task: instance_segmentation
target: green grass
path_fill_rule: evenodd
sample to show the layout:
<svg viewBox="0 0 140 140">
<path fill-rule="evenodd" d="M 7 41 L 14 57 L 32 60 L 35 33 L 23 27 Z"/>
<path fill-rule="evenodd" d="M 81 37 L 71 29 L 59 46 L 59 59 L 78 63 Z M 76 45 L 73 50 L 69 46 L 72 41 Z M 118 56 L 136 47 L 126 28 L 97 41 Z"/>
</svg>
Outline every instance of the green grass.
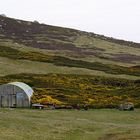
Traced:
<svg viewBox="0 0 140 140">
<path fill-rule="evenodd" d="M 46 55 L 42 53 L 36 52 L 25 52 L 12 48 L 8 46 L 6 46 L 0 45 L 0 56 L 2 57 L 6 57 L 10 59 L 21 60 L 19 59 L 26 60 L 35 61 L 48 63 L 52 63 L 57 66 L 65 66 L 69 67 L 84 68 L 92 70 L 102 71 L 109 74 L 116 74 L 118 75 L 123 74 L 136 76 L 140 76 L 140 70 L 138 69 L 131 68 L 120 66 L 115 65 L 105 64 L 98 62 L 89 62 L 80 60 L 76 60 L 65 57 L 54 55 Z"/>
<path fill-rule="evenodd" d="M 123 112 L 116 110 L 91 110 L 87 111 L 71 110 L 40 110 L 20 109 L 0 109 L 0 140 L 39 140 L 95 140 L 139 140 L 140 136 L 139 130 L 140 128 L 139 122 L 140 118 L 140 110 L 137 109 L 133 112 Z"/>
<path fill-rule="evenodd" d="M 3 57 L 0 57 L 0 76 L 2 76 L 14 74 L 26 73 L 43 74 L 53 73 L 62 74 L 72 74 L 85 75 L 89 75 L 102 76 L 100 75 L 107 77 L 116 77 L 116 75 L 106 73 L 102 71 L 96 70 L 92 70 L 84 68 L 69 67 L 65 66 L 57 66 L 51 63 L 40 62 L 27 60 L 19 60 L 11 59 Z M 123 74 L 125 75 L 117 75 L 118 78 L 132 79 L 133 80 L 139 79 L 139 76 L 127 75 Z"/>
<path fill-rule="evenodd" d="M 104 49 L 104 52 L 102 53 L 116 54 L 121 54 L 119 53 L 127 54 L 125 53 L 129 54 L 136 55 L 140 56 L 140 50 L 139 48 L 129 47 L 126 45 L 121 45 L 113 42 L 107 41 L 109 40 L 104 40 L 100 38 L 90 37 L 86 35 L 82 35 L 75 40 L 75 44 L 79 47 L 85 46 L 89 46 L 87 47 L 90 48 L 94 49 L 95 46 L 100 49 Z"/>
</svg>

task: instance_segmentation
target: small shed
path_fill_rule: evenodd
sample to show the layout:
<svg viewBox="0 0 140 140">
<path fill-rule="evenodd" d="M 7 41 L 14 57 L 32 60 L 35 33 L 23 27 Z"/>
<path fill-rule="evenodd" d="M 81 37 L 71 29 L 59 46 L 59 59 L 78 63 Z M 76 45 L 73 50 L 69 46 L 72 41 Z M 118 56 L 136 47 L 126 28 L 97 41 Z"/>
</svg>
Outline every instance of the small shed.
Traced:
<svg viewBox="0 0 140 140">
<path fill-rule="evenodd" d="M 12 83 L 5 84 L 0 86 L 0 108 L 5 107 L 30 107 L 31 101 L 31 96 L 32 96 L 34 91 L 33 90 L 30 86 L 22 82 L 10 82 Z"/>
</svg>

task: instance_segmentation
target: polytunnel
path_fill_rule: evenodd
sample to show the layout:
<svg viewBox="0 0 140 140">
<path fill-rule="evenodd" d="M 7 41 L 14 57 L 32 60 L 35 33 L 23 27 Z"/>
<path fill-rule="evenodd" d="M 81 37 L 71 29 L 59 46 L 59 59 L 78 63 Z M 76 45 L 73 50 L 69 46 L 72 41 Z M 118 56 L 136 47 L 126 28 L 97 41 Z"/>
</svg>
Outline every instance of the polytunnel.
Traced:
<svg viewBox="0 0 140 140">
<path fill-rule="evenodd" d="M 5 84 L 0 86 L 0 107 L 30 107 L 31 103 L 31 96 L 32 96 L 34 91 L 33 90 L 30 86 L 22 82 L 10 82 L 12 83 Z"/>
</svg>

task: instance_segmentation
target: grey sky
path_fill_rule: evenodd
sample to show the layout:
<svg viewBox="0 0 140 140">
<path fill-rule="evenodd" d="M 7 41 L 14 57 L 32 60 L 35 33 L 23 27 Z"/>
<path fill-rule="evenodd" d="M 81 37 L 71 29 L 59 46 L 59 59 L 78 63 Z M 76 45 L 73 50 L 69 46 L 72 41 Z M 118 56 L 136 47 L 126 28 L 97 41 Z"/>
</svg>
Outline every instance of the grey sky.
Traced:
<svg viewBox="0 0 140 140">
<path fill-rule="evenodd" d="M 140 42 L 140 0 L 1 0 L 0 7 L 0 14 L 5 14 L 9 17 L 34 21 L 32 20 L 37 20 L 41 23 L 45 23 L 47 24 L 60 26 L 73 28 L 105 35 L 132 41 Z"/>
</svg>

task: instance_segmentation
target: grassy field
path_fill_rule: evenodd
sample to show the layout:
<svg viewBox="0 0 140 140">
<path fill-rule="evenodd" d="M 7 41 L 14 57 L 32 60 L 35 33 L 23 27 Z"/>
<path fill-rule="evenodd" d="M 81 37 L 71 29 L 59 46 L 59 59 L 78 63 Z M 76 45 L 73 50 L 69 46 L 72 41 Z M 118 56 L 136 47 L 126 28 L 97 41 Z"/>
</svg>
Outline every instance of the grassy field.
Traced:
<svg viewBox="0 0 140 140">
<path fill-rule="evenodd" d="M 0 109 L 0 140 L 57 140 L 139 140 L 140 138 L 140 132 L 139 134 L 140 126 L 139 122 L 140 118 L 140 110 L 138 109 L 132 112 L 113 110 L 109 110 L 99 109 L 86 111 L 78 110 L 41 110 L 19 109 Z"/>
<path fill-rule="evenodd" d="M 26 73 L 43 74 L 55 73 L 58 74 L 72 74 L 85 75 L 89 75 L 102 76 L 100 75 L 107 77 L 116 77 L 116 75 L 103 72 L 103 71 L 96 70 L 92 70 L 84 68 L 69 67 L 65 66 L 57 66 L 51 63 L 47 63 L 34 61 L 26 60 L 13 60 L 8 58 L 2 57 L 0 57 L 0 76 L 2 76 L 14 74 Z M 140 79 L 140 76 L 136 76 L 123 74 L 117 75 L 118 78 L 122 78 L 135 80 Z M 57 68 L 57 72 L 56 70 Z"/>
</svg>

